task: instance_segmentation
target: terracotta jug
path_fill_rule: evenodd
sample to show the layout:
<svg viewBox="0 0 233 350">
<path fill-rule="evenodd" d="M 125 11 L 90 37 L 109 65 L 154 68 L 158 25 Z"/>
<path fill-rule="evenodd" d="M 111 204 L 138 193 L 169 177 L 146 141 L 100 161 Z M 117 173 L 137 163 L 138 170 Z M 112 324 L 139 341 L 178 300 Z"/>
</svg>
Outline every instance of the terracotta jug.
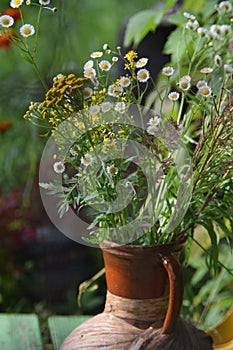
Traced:
<svg viewBox="0 0 233 350">
<path fill-rule="evenodd" d="M 116 244 L 105 242 L 101 247 L 103 254 L 106 272 L 107 294 L 104 312 L 85 322 L 74 330 L 63 342 L 61 350 L 96 349 L 123 350 L 156 349 L 199 350 L 206 350 L 213 349 L 211 337 L 179 318 L 183 295 L 183 285 L 182 270 L 176 258 L 182 247 L 182 242 L 152 246 L 138 246 L 130 245 L 120 246 Z"/>
</svg>

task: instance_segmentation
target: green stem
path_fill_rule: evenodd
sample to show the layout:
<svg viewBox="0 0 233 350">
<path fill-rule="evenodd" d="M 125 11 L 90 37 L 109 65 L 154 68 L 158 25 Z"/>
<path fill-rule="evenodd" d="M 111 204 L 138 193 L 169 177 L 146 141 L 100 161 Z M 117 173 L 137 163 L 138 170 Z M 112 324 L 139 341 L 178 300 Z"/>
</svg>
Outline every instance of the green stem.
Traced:
<svg viewBox="0 0 233 350">
<path fill-rule="evenodd" d="M 184 98 L 184 93 L 182 93 L 182 97 L 181 100 L 178 114 L 177 119 L 177 124 L 179 125 L 181 118 L 183 108 L 185 97 Z"/>
<path fill-rule="evenodd" d="M 34 59 L 31 55 L 30 53 L 30 55 L 32 59 L 32 64 L 37 75 L 45 91 L 49 90 L 48 89 L 48 87 L 44 79 L 41 74 L 39 69 Z"/>
</svg>

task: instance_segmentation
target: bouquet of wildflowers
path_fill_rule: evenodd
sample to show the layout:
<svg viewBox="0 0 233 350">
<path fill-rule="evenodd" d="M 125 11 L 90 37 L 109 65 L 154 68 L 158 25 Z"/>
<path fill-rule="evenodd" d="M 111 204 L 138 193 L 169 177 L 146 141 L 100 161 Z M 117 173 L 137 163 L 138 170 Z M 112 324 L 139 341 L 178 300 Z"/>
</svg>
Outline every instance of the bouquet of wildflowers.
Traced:
<svg viewBox="0 0 233 350">
<path fill-rule="evenodd" d="M 87 223 L 87 234 L 83 233 L 82 239 L 91 244 L 97 244 L 106 239 L 123 244 L 130 243 L 149 245 L 171 242 L 187 234 L 191 236 L 196 225 L 201 224 L 206 228 L 211 238 L 212 245 L 211 258 L 216 263 L 218 238 L 223 232 L 229 240 L 233 226 L 232 210 L 233 206 L 233 183 L 232 112 L 233 108 L 232 91 L 232 4 L 228 1 L 223 1 L 197 17 L 191 13 L 177 13 L 170 19 L 178 26 L 170 35 L 165 46 L 165 52 L 171 55 L 171 62 L 163 68 L 156 82 L 152 81 L 151 75 L 147 67 L 148 57 L 140 57 L 135 49 L 123 55 L 119 46 L 114 51 L 105 44 L 101 50 L 92 52 L 84 65 L 82 77 L 73 72 L 67 75 L 61 73 L 54 77 L 52 87 L 47 90 L 44 101 L 31 103 L 24 117 L 42 128 L 46 128 L 46 135 L 50 136 L 42 163 L 41 179 L 40 186 L 49 194 L 56 197 L 57 213 L 56 224 L 65 217 L 73 218 L 73 213 Z M 119 60 L 124 62 L 124 75 L 118 75 Z M 153 82 L 154 90 L 148 91 L 148 82 Z M 146 103 L 141 106 L 146 94 Z"/>
</svg>

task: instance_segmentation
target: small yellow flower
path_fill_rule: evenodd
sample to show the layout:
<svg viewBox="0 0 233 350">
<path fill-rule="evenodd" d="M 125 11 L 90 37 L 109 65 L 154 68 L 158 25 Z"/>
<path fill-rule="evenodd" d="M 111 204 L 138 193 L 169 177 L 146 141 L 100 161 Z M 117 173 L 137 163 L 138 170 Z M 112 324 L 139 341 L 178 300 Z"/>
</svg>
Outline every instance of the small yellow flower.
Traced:
<svg viewBox="0 0 233 350">
<path fill-rule="evenodd" d="M 213 68 L 209 67 L 205 67 L 201 69 L 200 72 L 205 74 L 209 74 L 213 72 Z"/>
<path fill-rule="evenodd" d="M 107 60 L 102 60 L 99 64 L 99 68 L 103 71 L 109 71 L 111 67 L 110 61 L 109 63 Z"/>
<path fill-rule="evenodd" d="M 168 97 L 171 101 L 175 101 L 179 99 L 180 94 L 178 92 L 174 91 L 172 93 L 171 91 L 168 95 Z"/>
<path fill-rule="evenodd" d="M 93 90 L 91 88 L 87 87 L 85 88 L 84 89 L 84 99 L 87 99 L 91 97 L 93 93 Z"/>
<path fill-rule="evenodd" d="M 144 82 L 148 81 L 149 77 L 150 79 L 150 74 L 148 70 L 146 69 L 140 69 L 137 73 L 137 78 L 139 82 Z"/>
<path fill-rule="evenodd" d="M 108 165 L 107 169 L 106 169 L 109 174 L 115 176 L 113 175 L 117 175 L 118 171 L 118 168 L 113 164 L 109 166 Z"/>
<path fill-rule="evenodd" d="M 162 74 L 169 77 L 173 75 L 175 71 L 173 67 L 167 66 L 168 67 L 164 67 L 162 70 Z"/>
<path fill-rule="evenodd" d="M 35 31 L 35 29 L 33 25 L 29 24 L 24 24 L 24 25 L 20 27 L 20 34 L 24 37 L 28 37 L 34 35 Z"/>
<path fill-rule="evenodd" d="M 138 55 L 136 51 L 132 50 L 129 51 L 129 52 L 125 54 L 124 58 L 128 60 L 130 62 L 136 58 L 138 57 Z"/>
<path fill-rule="evenodd" d="M 12 8 L 18 8 L 22 5 L 23 1 L 24 0 L 11 0 L 10 5 Z"/>
<path fill-rule="evenodd" d="M 199 89 L 199 93 L 203 96 L 206 97 L 210 96 L 212 92 L 211 88 L 207 85 L 205 86 L 204 86 Z"/>
<path fill-rule="evenodd" d="M 138 56 L 137 52 L 133 51 L 135 50 L 131 50 L 123 57 L 129 62 L 125 64 L 125 69 L 129 69 L 133 67 L 136 67 L 136 63 L 135 60 Z"/>
<path fill-rule="evenodd" d="M 14 20 L 13 17 L 12 17 L 8 15 L 3 15 L 1 16 L 0 17 L 0 25 L 5 28 L 7 28 L 13 25 L 14 24 Z"/>
<path fill-rule="evenodd" d="M 103 52 L 96 51 L 96 52 L 91 53 L 90 57 L 93 58 L 98 58 L 102 57 L 103 53 Z"/>
</svg>

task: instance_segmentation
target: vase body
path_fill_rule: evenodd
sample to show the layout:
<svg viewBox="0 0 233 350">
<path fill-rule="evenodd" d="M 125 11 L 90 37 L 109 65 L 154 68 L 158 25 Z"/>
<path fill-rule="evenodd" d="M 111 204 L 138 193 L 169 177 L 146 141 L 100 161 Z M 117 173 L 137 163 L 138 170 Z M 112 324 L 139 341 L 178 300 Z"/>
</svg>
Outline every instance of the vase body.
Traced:
<svg viewBox="0 0 233 350">
<path fill-rule="evenodd" d="M 203 332 L 181 320 L 179 316 L 183 294 L 183 285 L 182 272 L 177 257 L 182 246 L 181 242 L 172 244 L 165 244 L 153 246 L 137 246 L 129 245 L 121 246 L 107 242 L 101 245 L 105 265 L 107 289 L 106 301 L 104 311 L 100 314 L 85 322 L 74 330 L 63 342 L 61 350 L 95 349 L 124 350 L 137 350 L 141 349 L 154 350 L 160 349 L 189 350 L 205 350 L 212 349 L 212 339 Z"/>
</svg>

